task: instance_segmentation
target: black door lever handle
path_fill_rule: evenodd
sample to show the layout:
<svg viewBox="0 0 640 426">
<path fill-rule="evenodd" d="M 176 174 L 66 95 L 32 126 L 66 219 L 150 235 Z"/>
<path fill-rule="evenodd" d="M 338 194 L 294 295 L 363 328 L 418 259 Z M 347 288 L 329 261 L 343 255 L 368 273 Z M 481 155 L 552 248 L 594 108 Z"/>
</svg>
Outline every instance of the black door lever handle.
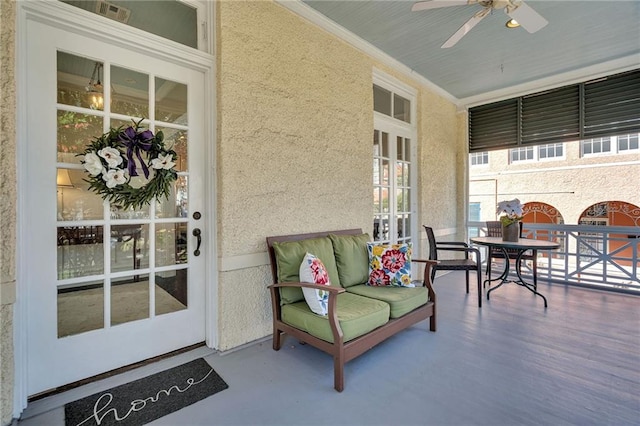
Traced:
<svg viewBox="0 0 640 426">
<path fill-rule="evenodd" d="M 193 236 L 197 237 L 197 246 L 195 251 L 194 252 L 194 256 L 199 256 L 200 254 L 200 248 L 202 240 L 201 235 L 201 231 L 199 228 L 195 228 L 192 232 Z"/>
</svg>

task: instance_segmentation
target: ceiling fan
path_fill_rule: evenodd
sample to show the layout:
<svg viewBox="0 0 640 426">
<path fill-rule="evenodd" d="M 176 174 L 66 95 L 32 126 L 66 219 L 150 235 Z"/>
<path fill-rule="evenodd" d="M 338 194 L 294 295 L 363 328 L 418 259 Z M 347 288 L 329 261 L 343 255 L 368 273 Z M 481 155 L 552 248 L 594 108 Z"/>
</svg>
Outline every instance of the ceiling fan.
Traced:
<svg viewBox="0 0 640 426">
<path fill-rule="evenodd" d="M 548 24 L 548 21 L 521 0 L 430 0 L 415 3 L 412 7 L 411 11 L 420 11 L 455 6 L 474 4 L 478 4 L 484 8 L 478 12 L 473 16 L 455 33 L 440 47 L 442 48 L 448 48 L 453 46 L 484 18 L 495 10 L 503 9 L 505 13 L 524 28 L 530 33 L 534 33 Z"/>
</svg>

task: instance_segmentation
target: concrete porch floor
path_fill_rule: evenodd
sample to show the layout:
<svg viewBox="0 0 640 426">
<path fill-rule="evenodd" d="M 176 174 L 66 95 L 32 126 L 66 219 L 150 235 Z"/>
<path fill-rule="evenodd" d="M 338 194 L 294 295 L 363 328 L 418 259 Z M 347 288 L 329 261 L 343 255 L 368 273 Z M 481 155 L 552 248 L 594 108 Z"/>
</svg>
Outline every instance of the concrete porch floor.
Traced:
<svg viewBox="0 0 640 426">
<path fill-rule="evenodd" d="M 438 332 L 429 332 L 425 321 L 393 337 L 345 366 L 345 390 L 340 394 L 333 389 L 333 363 L 330 356 L 289 338 L 279 352 L 272 350 L 270 340 L 261 341 L 223 355 L 202 348 L 29 404 L 17 425 L 64 425 L 64 404 L 77 399 L 203 356 L 229 385 L 228 389 L 151 423 L 159 425 L 482 425 L 640 425 L 640 297 L 539 283 L 539 291 L 547 297 L 550 306 L 545 310 L 542 299 L 516 284 L 507 284 L 491 294 L 491 301 L 483 300 L 483 308 L 478 308 L 473 275 L 470 294 L 464 294 L 464 273 L 453 272 L 436 278 L 435 287 L 438 299 Z"/>
</svg>

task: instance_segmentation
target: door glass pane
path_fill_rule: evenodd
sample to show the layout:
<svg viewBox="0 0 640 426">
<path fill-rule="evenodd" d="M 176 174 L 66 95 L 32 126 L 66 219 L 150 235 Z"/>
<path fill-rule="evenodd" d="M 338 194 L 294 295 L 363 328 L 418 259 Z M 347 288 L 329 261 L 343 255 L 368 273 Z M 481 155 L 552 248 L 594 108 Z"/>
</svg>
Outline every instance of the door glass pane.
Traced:
<svg viewBox="0 0 640 426">
<path fill-rule="evenodd" d="M 188 165 L 187 159 L 188 159 L 187 143 L 188 145 L 187 132 L 188 131 L 158 126 L 156 129 L 156 133 L 162 131 L 166 148 L 172 148 L 178 156 L 172 160 L 176 163 L 175 170 L 179 172 L 186 172 Z"/>
<path fill-rule="evenodd" d="M 149 285 L 149 275 L 146 274 L 138 276 L 131 276 L 120 278 L 111 282 L 111 326 L 147 318 L 150 316 L 149 309 L 150 304 Z"/>
<path fill-rule="evenodd" d="M 188 217 L 188 176 L 178 176 L 177 180 L 173 184 L 169 196 L 166 198 L 159 198 L 156 211 L 156 218 L 165 218 Z"/>
<path fill-rule="evenodd" d="M 89 184 L 83 180 L 87 177 L 83 170 L 76 169 L 58 168 L 56 174 L 57 210 L 56 216 L 58 221 L 96 220 L 103 218 L 103 200 L 96 194 L 88 189 Z"/>
<path fill-rule="evenodd" d="M 188 270 L 186 269 L 179 270 L 160 272 L 155 275 L 155 280 L 156 284 L 155 289 L 156 294 L 155 301 L 155 314 L 160 315 L 185 309 L 188 307 L 188 290 L 187 286 Z"/>
<path fill-rule="evenodd" d="M 148 75 L 128 69 L 116 66 L 111 66 L 111 112 L 139 118 L 149 118 L 149 79 Z"/>
<path fill-rule="evenodd" d="M 381 176 L 383 185 L 388 185 L 389 183 L 390 175 L 389 164 L 389 160 L 382 160 L 382 174 Z"/>
<path fill-rule="evenodd" d="M 111 227 L 111 271 L 115 272 L 148 268 L 149 264 L 149 247 L 148 233 L 149 225 L 115 225 Z"/>
<path fill-rule="evenodd" d="M 165 38 L 193 48 L 197 48 L 197 9 L 182 2 L 165 0 L 127 1 L 114 0 L 104 1 L 82 0 L 60 0 L 65 3 L 88 11 Z"/>
<path fill-rule="evenodd" d="M 57 294 L 57 305 L 58 337 L 63 337 L 89 331 L 103 328 L 104 320 L 104 285 L 102 281 L 92 281 L 86 283 L 69 286 L 64 286 L 58 287 Z"/>
<path fill-rule="evenodd" d="M 389 212 L 389 207 L 390 209 L 389 202 L 389 189 L 387 188 L 381 188 L 382 194 L 382 211 L 386 213 Z"/>
<path fill-rule="evenodd" d="M 373 147 L 373 153 L 374 157 L 378 157 L 381 155 L 380 142 L 380 133 L 378 130 L 374 130 Z"/>
<path fill-rule="evenodd" d="M 59 280 L 71 278 L 102 274 L 104 270 L 103 235 L 103 226 L 66 226 L 68 227 L 57 227 L 57 274 Z"/>
<path fill-rule="evenodd" d="M 390 156 L 389 149 L 390 149 L 389 144 L 389 134 L 385 132 L 381 133 L 382 138 L 381 142 L 382 148 L 382 157 L 388 158 Z"/>
<path fill-rule="evenodd" d="M 67 53 L 57 51 L 57 102 L 61 104 L 93 109 L 99 110 L 103 110 L 103 63 L 92 60 Z"/>
<path fill-rule="evenodd" d="M 187 106 L 187 85 L 156 77 L 155 80 L 155 116 L 156 120 L 183 125 L 188 125 Z"/>
<path fill-rule="evenodd" d="M 399 186 L 403 186 L 404 184 L 404 171 L 403 164 L 401 163 L 396 163 L 395 167 L 396 175 L 396 185 Z"/>
<path fill-rule="evenodd" d="M 77 157 L 76 155 L 83 152 L 96 136 L 103 134 L 103 121 L 102 117 L 68 111 L 57 110 L 57 161 L 59 162 L 80 164 L 81 157 Z"/>
<path fill-rule="evenodd" d="M 156 224 L 156 265 L 157 267 L 186 263 L 188 258 L 187 245 L 188 240 L 187 231 L 187 223 L 172 223 L 168 224 Z"/>
</svg>

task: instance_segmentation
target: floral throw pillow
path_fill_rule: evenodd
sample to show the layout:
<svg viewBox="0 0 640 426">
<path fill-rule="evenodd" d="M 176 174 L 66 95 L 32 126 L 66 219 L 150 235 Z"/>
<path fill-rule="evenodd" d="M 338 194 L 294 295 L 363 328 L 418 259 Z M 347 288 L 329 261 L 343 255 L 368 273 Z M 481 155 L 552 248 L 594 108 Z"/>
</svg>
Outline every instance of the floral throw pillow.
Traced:
<svg viewBox="0 0 640 426">
<path fill-rule="evenodd" d="M 375 286 L 390 286 L 413 287 L 411 276 L 411 263 L 412 247 L 411 243 L 399 244 L 389 244 L 367 243 L 367 247 L 369 256 L 369 279 L 366 285 Z"/>
<path fill-rule="evenodd" d="M 307 252 L 300 266 L 299 277 L 301 282 L 330 285 L 329 275 L 324 265 L 321 260 L 312 254 Z M 328 304 L 329 292 L 327 291 L 306 288 L 302 288 L 305 299 L 310 309 L 316 314 L 325 316 L 328 312 Z"/>
</svg>

